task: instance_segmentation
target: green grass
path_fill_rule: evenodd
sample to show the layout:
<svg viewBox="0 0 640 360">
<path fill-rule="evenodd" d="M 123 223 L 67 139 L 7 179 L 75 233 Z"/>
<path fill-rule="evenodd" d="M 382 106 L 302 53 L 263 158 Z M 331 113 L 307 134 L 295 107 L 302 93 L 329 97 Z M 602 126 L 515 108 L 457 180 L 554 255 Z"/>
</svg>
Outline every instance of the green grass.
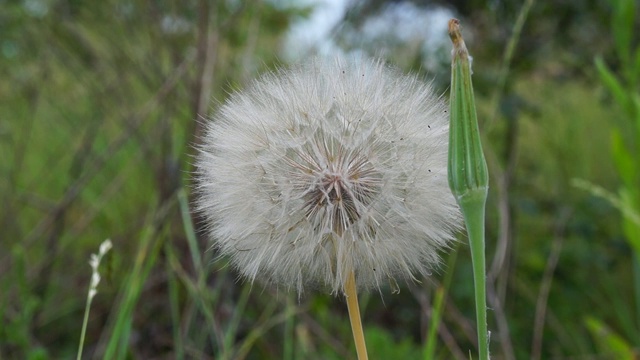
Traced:
<svg viewBox="0 0 640 360">
<path fill-rule="evenodd" d="M 120 2 L 110 0 L 99 6 L 49 10 L 58 17 L 32 18 L 17 5 L 7 5 L 1 15 L 12 15 L 6 37 L 20 45 L 17 57 L 0 56 L 0 200 L 0 359 L 50 359 L 75 358 L 91 271 L 87 260 L 105 238 L 112 238 L 114 247 L 101 264 L 102 281 L 91 306 L 83 358 L 337 359 L 355 357 L 344 301 L 325 294 L 308 293 L 301 297 L 258 284 L 246 284 L 209 248 L 200 218 L 192 212 L 191 168 L 196 120 L 193 90 L 201 78 L 196 6 L 168 3 L 158 11 L 185 17 L 195 28 L 187 34 L 167 35 L 160 32 L 158 13 L 134 6 L 135 19 L 113 14 Z M 611 154 L 610 135 L 614 119 L 623 116 L 596 79 L 575 75 L 561 80 L 544 70 L 555 65 L 554 58 L 528 72 L 511 73 L 498 117 L 483 135 L 490 169 L 502 169 L 509 140 L 508 121 L 517 120 L 514 173 L 510 196 L 514 219 L 510 266 L 504 269 L 506 295 L 503 308 L 516 358 L 530 357 L 535 310 L 543 277 L 556 237 L 563 240 L 549 292 L 541 358 L 604 358 L 624 348 L 619 339 L 637 353 L 639 344 L 630 342 L 638 332 L 633 298 L 631 258 L 618 211 L 606 201 L 571 185 L 572 178 L 581 178 L 613 191 L 619 184 Z M 476 352 L 474 311 L 468 247 L 461 241 L 457 254 L 443 254 L 443 265 L 455 256 L 454 268 L 442 267 L 421 284 L 401 284 L 401 294 L 374 293 L 360 299 L 370 358 L 421 358 L 431 322 L 431 306 L 441 306 L 435 359 L 464 358 Z M 223 7 L 209 10 L 219 40 L 211 87 L 211 97 L 223 102 L 226 90 L 243 86 L 253 75 L 278 63 L 273 50 L 291 14 L 262 3 L 261 8 L 237 9 Z M 490 266 L 498 233 L 498 183 L 492 177 L 487 209 L 487 259 Z M 480 123 L 491 113 L 491 99 L 480 90 L 477 96 Z M 490 311 L 491 353 L 500 358 L 495 311 Z M 252 43 L 246 30 L 254 16 L 267 26 Z M 493 70 L 491 61 L 475 56 L 475 77 Z M 204 107 L 212 111 L 218 103 L 211 100 Z M 244 61 L 251 65 L 249 75 L 240 65 Z M 596 336 L 606 330 L 609 343 Z M 567 209 L 569 218 L 560 216 Z"/>
</svg>

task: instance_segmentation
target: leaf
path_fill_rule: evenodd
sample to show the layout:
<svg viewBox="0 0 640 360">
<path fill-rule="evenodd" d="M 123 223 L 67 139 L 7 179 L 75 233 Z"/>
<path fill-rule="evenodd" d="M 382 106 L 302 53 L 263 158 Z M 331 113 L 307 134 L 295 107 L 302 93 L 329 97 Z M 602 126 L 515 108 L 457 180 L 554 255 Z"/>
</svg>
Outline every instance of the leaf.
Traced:
<svg viewBox="0 0 640 360">
<path fill-rule="evenodd" d="M 639 193 L 637 187 L 631 188 L 623 188 L 619 190 L 619 196 L 621 203 L 621 207 L 628 210 L 623 212 L 623 229 L 625 237 L 630 245 L 634 250 L 637 256 L 640 257 L 640 207 L 638 204 Z"/>
<path fill-rule="evenodd" d="M 635 122 L 637 133 L 637 138 L 640 139 L 640 94 L 635 92 L 632 96 L 632 104 L 634 108 L 634 115 L 633 119 Z"/>
<path fill-rule="evenodd" d="M 616 102 L 621 105 L 624 110 L 628 112 L 629 106 L 629 99 L 624 89 L 621 84 L 616 77 L 609 69 L 600 56 L 595 58 L 595 65 L 599 75 L 602 82 L 608 89 L 612 94 Z"/>
<path fill-rule="evenodd" d="M 421 349 L 413 343 L 410 339 L 406 338 L 396 340 L 392 334 L 384 329 L 379 327 L 369 327 L 367 330 L 366 341 L 370 350 L 372 360 L 373 359 L 420 359 Z"/>
<path fill-rule="evenodd" d="M 612 331 L 608 326 L 601 321 L 590 316 L 585 319 L 585 323 L 588 329 L 595 341 L 602 356 L 603 355 L 613 355 L 615 359 L 626 360 L 634 360 L 634 352 L 630 344 L 617 334 Z"/>
<path fill-rule="evenodd" d="M 636 48 L 636 49 L 634 57 L 631 61 L 630 65 L 631 69 L 630 68 L 631 79 L 628 80 L 630 80 L 632 84 L 637 84 L 640 77 L 640 46 Z"/>
<path fill-rule="evenodd" d="M 634 184 L 637 177 L 636 173 L 638 169 L 636 159 L 626 147 L 619 129 L 614 128 L 611 132 L 611 147 L 614 163 L 623 183 L 630 186 Z"/>
<path fill-rule="evenodd" d="M 617 196 L 603 188 L 582 179 L 572 179 L 572 185 L 578 188 L 586 191 L 595 196 L 602 198 L 607 201 L 613 206 L 620 211 L 625 219 L 639 226 L 640 226 L 640 213 L 635 209 L 633 205 L 629 203 L 619 196 Z"/>
<path fill-rule="evenodd" d="M 614 4 L 612 26 L 616 50 L 619 57 L 625 65 L 630 63 L 632 40 L 634 26 L 635 6 L 635 0 L 617 0 L 613 2 Z M 629 68 L 627 65 L 625 68 Z"/>
</svg>

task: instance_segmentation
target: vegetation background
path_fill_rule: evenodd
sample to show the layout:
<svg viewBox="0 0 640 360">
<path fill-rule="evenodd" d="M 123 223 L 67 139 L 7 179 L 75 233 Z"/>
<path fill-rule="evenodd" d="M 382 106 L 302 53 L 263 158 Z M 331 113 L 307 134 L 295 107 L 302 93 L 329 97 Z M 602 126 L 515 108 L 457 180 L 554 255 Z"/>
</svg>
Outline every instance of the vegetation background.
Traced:
<svg viewBox="0 0 640 360">
<path fill-rule="evenodd" d="M 199 217 L 190 210 L 192 158 L 202 127 L 202 117 L 213 112 L 231 91 L 244 87 L 255 75 L 287 63 L 285 39 L 294 26 L 314 13 L 313 2 L 283 1 L 248 1 L 0 0 L 0 359 L 59 359 L 76 357 L 91 270 L 87 261 L 104 239 L 112 239 L 114 247 L 101 264 L 102 281 L 91 308 L 83 358 L 138 359 L 353 359 L 355 355 L 344 302 L 328 294 L 306 294 L 302 298 L 258 285 L 244 284 L 208 247 Z M 461 0 L 449 2 L 412 1 L 413 6 L 426 12 L 444 8 L 461 19 L 474 62 L 476 97 L 491 177 L 487 225 L 488 287 L 492 354 L 494 359 L 636 359 L 640 357 L 640 84 L 639 10 L 635 0 L 573 0 L 569 1 Z M 371 359 L 467 358 L 476 353 L 473 296 L 469 253 L 462 233 L 456 250 L 443 255 L 443 269 L 421 283 L 403 285 L 400 294 L 372 293 L 360 298 Z M 449 50 L 428 53 L 412 39 L 365 36 L 366 22 L 407 1 L 353 1 L 329 35 L 338 48 L 380 55 L 408 71 L 421 72 L 447 94 Z M 318 51 L 312 47 L 297 55 L 303 57 Z"/>
</svg>

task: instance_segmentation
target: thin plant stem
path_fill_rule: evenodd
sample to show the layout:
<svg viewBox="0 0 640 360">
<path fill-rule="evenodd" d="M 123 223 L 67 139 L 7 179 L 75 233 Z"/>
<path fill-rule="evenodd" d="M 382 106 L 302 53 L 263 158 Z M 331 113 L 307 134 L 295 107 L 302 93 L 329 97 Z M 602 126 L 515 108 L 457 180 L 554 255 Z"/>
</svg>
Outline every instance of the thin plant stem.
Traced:
<svg viewBox="0 0 640 360">
<path fill-rule="evenodd" d="M 639 256 L 640 258 L 640 253 L 636 252 L 633 256 L 633 275 L 634 291 L 637 321 L 636 327 L 640 329 L 640 261 Z"/>
<path fill-rule="evenodd" d="M 172 265 L 168 260 L 165 265 L 166 267 L 168 290 L 169 305 L 172 324 L 172 331 L 174 346 L 174 358 L 177 360 L 183 360 L 184 358 L 185 348 L 182 335 L 182 331 L 180 317 L 180 311 L 179 307 L 180 299 L 177 276 L 172 270 Z M 166 255 L 171 252 L 170 246 L 172 246 L 169 241 L 164 244 Z"/>
<path fill-rule="evenodd" d="M 284 327 L 284 341 L 283 360 L 294 360 L 294 327 L 295 317 L 292 315 L 285 320 Z M 295 306 L 291 297 L 292 296 L 287 296 L 286 301 L 286 310 L 289 311 L 293 308 L 295 308 Z"/>
<path fill-rule="evenodd" d="M 526 0 L 520 10 L 512 29 L 512 34 L 509 39 L 504 52 L 497 83 L 497 85 L 491 99 L 491 114 L 484 128 L 488 128 L 493 122 L 496 119 L 499 107 L 499 101 L 505 86 L 509 72 L 513 56 L 523 28 L 529 13 L 534 3 L 534 0 Z"/>
<path fill-rule="evenodd" d="M 92 254 L 89 263 L 92 269 L 92 273 L 86 304 L 78 349 L 77 358 L 79 360 L 81 359 L 83 350 L 91 304 L 94 296 L 97 294 L 97 287 L 100 281 L 100 277 L 98 269 L 103 256 L 111 249 L 112 245 L 111 241 L 108 239 L 101 243 L 98 254 Z"/>
<path fill-rule="evenodd" d="M 233 353 L 232 349 L 234 344 L 233 343 L 237 337 L 238 333 L 237 332 L 243 315 L 248 302 L 251 289 L 251 287 L 245 286 L 242 291 L 238 300 L 234 307 L 235 309 L 234 313 L 225 332 L 225 337 L 223 345 L 223 349 L 227 349 L 223 353 L 221 357 L 223 359 L 229 359 L 233 358 Z"/>
<path fill-rule="evenodd" d="M 82 327 L 80 341 L 77 356 L 77 360 L 80 360 L 82 356 L 83 349 L 88 321 L 89 314 L 92 301 L 92 296 L 88 295 L 85 309 Z"/>
<path fill-rule="evenodd" d="M 356 288 L 355 275 L 354 271 L 352 270 L 349 275 L 345 285 L 345 292 L 349 316 L 357 353 L 358 360 L 367 360 L 368 358 L 360 313 Z"/>
<path fill-rule="evenodd" d="M 235 354 L 233 360 L 243 360 L 245 359 L 257 340 L 260 339 L 269 330 L 275 326 L 285 322 L 290 317 L 303 313 L 302 308 L 300 307 L 285 308 L 283 312 L 275 315 L 273 314 L 277 306 L 277 302 L 270 302 L 267 306 L 265 310 L 251 330 L 245 337 L 243 341 L 239 346 L 239 350 Z"/>
<path fill-rule="evenodd" d="M 162 247 L 159 232 L 162 228 L 169 211 L 175 206 L 173 200 L 163 203 L 147 224 L 141 237 L 139 247 L 136 254 L 134 263 L 126 282 L 122 287 L 119 298 L 110 329 L 104 336 L 109 335 L 105 340 L 107 343 L 103 359 L 125 359 L 132 329 L 133 313 L 140 297 L 145 283 Z"/>
<path fill-rule="evenodd" d="M 201 252 L 199 248 L 189 208 L 186 189 L 183 187 L 178 191 L 177 195 L 179 203 L 181 216 L 183 221 L 184 231 L 194 267 L 198 275 L 198 282 L 205 281 L 202 275 L 206 274 L 205 273 L 201 257 Z"/>
<path fill-rule="evenodd" d="M 484 229 L 486 192 L 484 196 L 475 196 L 471 199 L 461 200 L 461 206 L 466 225 L 470 246 L 473 272 L 475 301 L 479 352 L 480 359 L 485 360 L 489 359 L 486 301 L 486 280 L 485 271 L 486 267 Z M 467 202 L 464 206 L 462 202 Z"/>
<path fill-rule="evenodd" d="M 442 313 L 444 309 L 444 300 L 448 292 L 453 276 L 454 271 L 453 271 L 457 256 L 457 245 L 456 248 L 452 251 L 447 263 L 447 267 L 448 271 L 445 276 L 443 283 L 438 286 L 436 290 L 433 308 L 424 352 L 424 359 L 429 360 L 435 358 L 436 342 L 437 336 L 441 321 Z"/>
<path fill-rule="evenodd" d="M 571 213 L 567 208 L 560 210 L 557 222 L 555 228 L 551 251 L 546 264 L 539 290 L 538 298 L 536 302 L 536 309 L 535 314 L 532 340 L 531 355 L 530 360 L 536 360 L 541 359 L 542 346 L 543 342 L 543 334 L 545 326 L 549 295 L 554 277 L 554 273 L 558 264 L 565 234 L 565 228 Z"/>
</svg>

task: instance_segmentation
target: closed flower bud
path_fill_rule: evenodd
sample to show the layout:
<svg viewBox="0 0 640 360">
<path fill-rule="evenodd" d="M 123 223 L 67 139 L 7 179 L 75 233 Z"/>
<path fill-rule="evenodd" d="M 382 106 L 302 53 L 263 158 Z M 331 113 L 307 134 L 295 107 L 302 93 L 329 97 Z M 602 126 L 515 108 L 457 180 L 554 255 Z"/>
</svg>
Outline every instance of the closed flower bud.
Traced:
<svg viewBox="0 0 640 360">
<path fill-rule="evenodd" d="M 344 292 L 347 277 L 353 271 L 359 289 L 378 288 L 385 284 L 426 275 L 438 261 L 438 250 L 448 245 L 459 226 L 459 210 L 448 186 L 447 173 L 448 125 L 447 107 L 428 85 L 374 60 L 349 61 L 339 58 L 332 60 L 316 59 L 307 64 L 263 76 L 241 92 L 233 94 L 208 124 L 196 164 L 199 196 L 198 207 L 206 217 L 214 247 L 249 281 L 259 280 L 302 291 L 307 287 L 328 289 L 335 293 Z"/>
</svg>

